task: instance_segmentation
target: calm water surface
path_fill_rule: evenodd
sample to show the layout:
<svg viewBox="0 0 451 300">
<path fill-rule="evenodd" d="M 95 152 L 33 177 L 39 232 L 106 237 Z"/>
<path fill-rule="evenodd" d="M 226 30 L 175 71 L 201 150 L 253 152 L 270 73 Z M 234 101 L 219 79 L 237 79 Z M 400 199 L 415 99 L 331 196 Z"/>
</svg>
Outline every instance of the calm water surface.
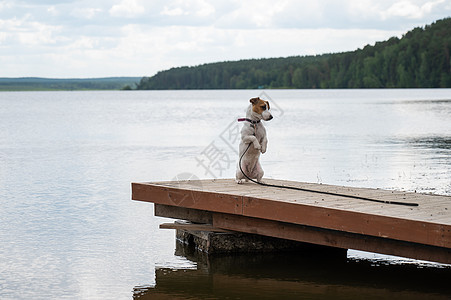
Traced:
<svg viewBox="0 0 451 300">
<path fill-rule="evenodd" d="M 23 92 L 0 93 L 0 299 L 129 299 L 135 297 L 149 298 L 169 295 L 183 299 L 294 298 L 397 298 L 416 299 L 450 298 L 451 269 L 446 266 L 349 250 L 346 261 L 331 260 L 324 257 L 302 258 L 293 255 L 216 257 L 207 258 L 176 247 L 173 231 L 158 230 L 158 225 L 166 220 L 154 217 L 152 204 L 130 201 L 130 181 L 168 180 L 190 176 L 205 178 L 230 178 L 234 176 L 236 160 L 235 117 L 243 116 L 249 98 L 260 95 L 262 91 L 243 90 L 239 91 Z M 451 89 L 435 90 L 266 90 L 262 96 L 270 99 L 275 118 L 266 124 L 269 137 L 268 152 L 262 156 L 262 165 L 268 178 L 435 193 L 451 195 Z"/>
</svg>

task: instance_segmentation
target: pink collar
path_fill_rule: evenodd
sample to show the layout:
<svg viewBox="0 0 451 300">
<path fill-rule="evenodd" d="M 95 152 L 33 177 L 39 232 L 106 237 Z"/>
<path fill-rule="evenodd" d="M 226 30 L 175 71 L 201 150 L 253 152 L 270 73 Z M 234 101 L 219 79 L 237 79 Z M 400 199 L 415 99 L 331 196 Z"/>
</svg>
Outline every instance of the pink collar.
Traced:
<svg viewBox="0 0 451 300">
<path fill-rule="evenodd" d="M 239 122 L 246 121 L 251 123 L 254 124 L 254 125 L 259 123 L 260 121 L 261 120 L 256 121 L 246 118 L 239 118 L 237 121 Z"/>
</svg>

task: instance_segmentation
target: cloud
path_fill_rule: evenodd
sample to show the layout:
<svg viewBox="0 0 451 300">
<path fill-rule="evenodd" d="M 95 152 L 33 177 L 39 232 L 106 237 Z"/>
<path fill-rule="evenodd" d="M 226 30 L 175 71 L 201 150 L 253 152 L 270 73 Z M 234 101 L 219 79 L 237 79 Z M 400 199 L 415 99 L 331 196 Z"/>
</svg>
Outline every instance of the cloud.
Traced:
<svg viewBox="0 0 451 300">
<path fill-rule="evenodd" d="M 391 17 L 403 17 L 411 19 L 420 19 L 431 12 L 435 7 L 445 2 L 445 0 L 430 1 L 420 4 L 416 4 L 406 0 L 404 1 L 400 1 L 395 3 L 388 8 L 383 15 L 384 19 Z"/>
<path fill-rule="evenodd" d="M 320 1 L 294 0 L 273 1 L 267 0 L 219 0 L 215 1 L 197 0 L 118 0 L 114 1 L 100 0 L 33 1 L 29 0 L 13 1 L 0 1 L 0 52 L 1 76 L 89 77 L 123 75 L 152 75 L 160 70 L 176 66 L 201 64 L 209 62 L 253 58 L 316 54 L 352 50 L 394 36 L 399 36 L 414 27 L 421 26 L 451 15 L 451 5 L 446 0 L 350 0 L 346 1 L 324 0 Z"/>
<path fill-rule="evenodd" d="M 71 15 L 77 17 L 77 18 L 92 19 L 94 18 L 103 12 L 104 11 L 100 8 L 87 7 L 85 8 L 75 8 L 71 13 Z"/>
<path fill-rule="evenodd" d="M 169 8 L 166 5 L 161 13 L 163 15 L 169 16 L 171 17 L 176 16 L 187 15 L 187 14 L 182 8 L 178 7 L 173 8 Z"/>
<path fill-rule="evenodd" d="M 121 17 L 132 18 L 140 16 L 145 13 L 145 7 L 140 4 L 138 0 L 122 0 L 119 4 L 113 5 L 111 9 L 109 11 L 110 15 L 114 17 Z"/>
<path fill-rule="evenodd" d="M 13 5 L 14 4 L 10 1 L 3 1 L 1 2 L 0 3 L 0 12 L 2 12 L 2 11 L 10 9 Z"/>
<path fill-rule="evenodd" d="M 24 48 L 33 47 L 55 44 L 57 40 L 56 36 L 61 30 L 61 26 L 54 26 L 31 20 L 31 16 L 28 14 L 19 19 L 15 17 L 5 20 L 0 20 L 0 28 L 2 33 L 0 36 L 0 40 L 2 48 L 12 48 L 11 46 L 24 47 Z M 4 46 L 8 44 L 8 47 Z"/>
<path fill-rule="evenodd" d="M 178 0 L 163 6 L 163 10 L 159 14 L 171 17 L 180 16 L 203 17 L 207 17 L 212 15 L 215 11 L 215 7 L 211 4 L 204 0 L 200 0 L 182 1 Z"/>
<path fill-rule="evenodd" d="M 55 6 L 51 6 L 47 8 L 47 12 L 52 16 L 54 17 L 59 15 L 59 13 Z"/>
</svg>

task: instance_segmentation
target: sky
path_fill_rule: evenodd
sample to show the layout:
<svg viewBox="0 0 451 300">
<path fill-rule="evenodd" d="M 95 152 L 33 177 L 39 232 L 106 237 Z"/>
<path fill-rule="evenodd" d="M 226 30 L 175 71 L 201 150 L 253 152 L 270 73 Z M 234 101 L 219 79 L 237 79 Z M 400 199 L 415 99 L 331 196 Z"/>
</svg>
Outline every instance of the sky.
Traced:
<svg viewBox="0 0 451 300">
<path fill-rule="evenodd" d="M 451 16 L 451 1 L 447 0 L 313 0 L 285 1 L 267 0 L 208 1 L 204 0 L 62 0 L 58 1 L 50 0 L 0 0 L 0 77 L 86 78 L 120 76 L 152 76 L 158 71 L 181 66 L 193 66 L 205 63 L 243 59 L 313 55 L 356 50 L 394 36 L 400 37 L 409 30 Z"/>
</svg>

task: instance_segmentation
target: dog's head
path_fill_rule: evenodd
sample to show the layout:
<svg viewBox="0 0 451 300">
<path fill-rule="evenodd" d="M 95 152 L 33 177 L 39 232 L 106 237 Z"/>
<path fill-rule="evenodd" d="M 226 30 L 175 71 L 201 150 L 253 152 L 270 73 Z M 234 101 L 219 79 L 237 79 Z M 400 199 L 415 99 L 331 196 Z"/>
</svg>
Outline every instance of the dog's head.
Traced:
<svg viewBox="0 0 451 300">
<path fill-rule="evenodd" d="M 262 120 L 268 121 L 272 119 L 273 117 L 270 112 L 270 106 L 268 101 L 264 101 L 258 97 L 256 98 L 252 98 L 251 97 L 250 102 L 252 105 L 252 112 L 255 114 L 260 115 Z"/>
</svg>

